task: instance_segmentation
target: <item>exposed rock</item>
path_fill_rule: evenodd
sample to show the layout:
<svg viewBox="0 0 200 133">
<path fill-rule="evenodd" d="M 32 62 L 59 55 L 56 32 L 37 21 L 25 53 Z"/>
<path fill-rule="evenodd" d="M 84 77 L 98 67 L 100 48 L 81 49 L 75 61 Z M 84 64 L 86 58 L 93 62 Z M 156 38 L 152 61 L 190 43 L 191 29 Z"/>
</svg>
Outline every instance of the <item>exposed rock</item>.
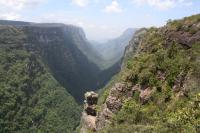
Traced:
<svg viewBox="0 0 200 133">
<path fill-rule="evenodd" d="M 92 105 L 97 104 L 98 98 L 98 94 L 92 91 L 90 92 L 86 92 L 85 95 L 85 99 L 88 105 Z"/>
<path fill-rule="evenodd" d="M 98 98 L 98 94 L 96 94 L 96 93 L 92 91 L 93 92 L 89 92 L 85 93 L 85 100 L 84 109 L 87 114 L 87 115 L 96 116 L 96 106 Z"/>
<path fill-rule="evenodd" d="M 166 76 L 166 73 L 162 72 L 163 71 L 159 71 L 158 70 L 157 75 L 158 80 L 164 81 Z"/>
<path fill-rule="evenodd" d="M 183 90 L 183 85 L 185 78 L 186 75 L 184 73 L 180 73 L 177 78 L 173 87 L 172 88 L 174 92 L 178 92 L 182 90 Z"/>
<path fill-rule="evenodd" d="M 174 41 L 178 43 L 187 48 L 191 48 L 194 43 L 200 40 L 200 31 L 198 29 L 198 25 L 200 24 L 196 24 L 196 25 L 192 27 L 194 28 L 189 28 L 194 31 L 188 32 L 187 32 L 183 30 L 177 31 L 171 30 L 167 30 L 164 32 L 169 43 L 170 42 L 174 42 Z M 194 32 L 194 33 L 191 32 L 195 31 Z"/>
<path fill-rule="evenodd" d="M 124 59 L 130 56 L 133 56 L 135 53 L 136 55 L 137 49 L 141 41 L 143 36 L 147 31 L 147 29 L 143 28 L 142 28 L 137 31 L 135 33 L 133 37 L 130 41 L 128 46 L 126 46 L 124 53 L 123 59 L 124 57 Z M 122 68 L 124 68 L 126 66 L 126 62 L 125 60 L 122 64 Z"/>
<path fill-rule="evenodd" d="M 108 109 L 106 104 L 104 104 L 102 108 L 103 108 L 101 112 L 98 114 L 96 123 L 97 129 L 98 130 L 99 130 L 105 127 L 106 125 L 111 123 L 110 120 L 112 119 L 113 113 Z"/>
<path fill-rule="evenodd" d="M 80 132 L 83 133 L 87 133 L 87 131 L 88 129 L 93 131 L 94 133 L 96 130 L 96 117 L 94 116 L 88 115 L 85 111 L 84 113 L 83 111 L 81 120 L 82 122 L 82 127 Z"/>
<path fill-rule="evenodd" d="M 86 104 L 84 108 L 85 112 L 89 115 L 93 116 L 97 116 L 95 115 L 97 114 L 95 108 L 97 106 L 93 105 L 90 105 Z"/>
<path fill-rule="evenodd" d="M 145 90 L 141 90 L 140 93 L 140 97 L 139 95 L 141 103 L 144 104 L 147 102 L 148 102 L 148 101 L 151 96 L 152 91 L 150 87 L 146 88 Z"/>
<path fill-rule="evenodd" d="M 102 110 L 97 116 L 97 123 L 96 121 L 97 126 L 97 130 L 99 130 L 105 127 L 106 123 L 107 124 L 112 122 L 110 121 L 113 116 L 114 113 L 118 112 L 121 108 L 124 102 L 124 100 L 129 98 L 132 97 L 133 91 L 134 90 L 128 89 L 128 87 L 123 83 L 116 83 L 111 89 L 109 95 L 106 100 L 105 104 L 102 106 Z"/>
<path fill-rule="evenodd" d="M 109 95 L 113 97 L 120 97 L 125 90 L 126 92 L 125 88 L 126 90 L 125 84 L 120 83 L 116 83 L 114 86 L 114 87 L 111 88 L 110 93 Z"/>
<path fill-rule="evenodd" d="M 132 91 L 135 92 L 136 91 L 140 91 L 140 86 L 141 85 L 137 84 L 136 85 L 132 87 Z"/>
<path fill-rule="evenodd" d="M 122 101 L 116 97 L 109 96 L 106 101 L 107 108 L 113 112 L 114 113 L 118 111 L 122 106 Z"/>
<path fill-rule="evenodd" d="M 195 26 L 198 28 L 200 28 L 200 22 Z"/>
<path fill-rule="evenodd" d="M 119 111 L 122 106 L 123 100 L 128 98 L 131 97 L 132 97 L 133 92 L 130 88 L 129 90 L 128 87 L 123 83 L 116 83 L 111 89 L 108 97 L 107 98 L 105 103 L 106 103 L 108 109 L 112 111 L 113 113 Z"/>
<path fill-rule="evenodd" d="M 96 106 L 98 98 L 98 94 L 92 91 L 90 92 L 85 93 L 84 109 L 84 112 L 82 114 L 82 127 L 80 132 L 83 133 L 87 133 L 87 130 L 90 130 L 94 132 L 96 131 L 96 114 L 97 116 Z"/>
</svg>

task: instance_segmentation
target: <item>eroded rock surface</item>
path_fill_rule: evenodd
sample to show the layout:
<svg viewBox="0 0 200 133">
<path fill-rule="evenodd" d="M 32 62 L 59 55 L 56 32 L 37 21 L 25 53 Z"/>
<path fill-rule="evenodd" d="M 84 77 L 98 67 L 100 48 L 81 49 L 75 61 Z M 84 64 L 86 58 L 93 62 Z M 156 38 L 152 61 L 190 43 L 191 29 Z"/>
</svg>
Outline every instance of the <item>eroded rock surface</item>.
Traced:
<svg viewBox="0 0 200 133">
<path fill-rule="evenodd" d="M 109 95 L 106 100 L 105 104 L 102 107 L 101 111 L 97 116 L 97 120 L 96 124 L 97 126 L 97 130 L 99 130 L 105 127 L 105 125 L 111 123 L 110 121 L 112 118 L 114 113 L 118 112 L 121 108 L 123 104 L 124 100 L 125 99 L 129 99 L 127 98 L 132 97 L 132 90 L 127 88 L 126 84 L 122 83 L 116 83 L 111 89 Z"/>
<path fill-rule="evenodd" d="M 81 133 L 87 133 L 88 130 L 90 130 L 94 132 L 96 131 L 96 117 L 97 113 L 96 108 L 98 98 L 98 94 L 92 91 L 90 92 L 85 93 L 84 109 L 84 112 L 82 114 L 82 124 Z"/>
</svg>

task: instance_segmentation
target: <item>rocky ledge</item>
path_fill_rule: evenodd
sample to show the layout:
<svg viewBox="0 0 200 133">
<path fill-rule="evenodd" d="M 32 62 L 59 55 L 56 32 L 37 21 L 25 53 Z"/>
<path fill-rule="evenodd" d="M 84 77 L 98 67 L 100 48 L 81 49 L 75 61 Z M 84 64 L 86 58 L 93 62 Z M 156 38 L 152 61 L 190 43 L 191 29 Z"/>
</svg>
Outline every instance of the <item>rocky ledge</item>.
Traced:
<svg viewBox="0 0 200 133">
<path fill-rule="evenodd" d="M 125 101 L 131 99 L 131 98 L 136 91 L 138 91 L 140 94 L 140 99 L 139 99 L 142 104 L 146 103 L 151 96 L 152 90 L 149 88 L 148 87 L 144 89 L 144 88 L 138 85 L 135 85 L 135 86 L 131 88 L 129 87 L 124 83 L 116 83 L 111 89 L 109 95 L 106 100 L 104 104 L 101 107 L 100 111 L 98 112 L 97 113 L 97 108 L 98 94 L 97 94 L 94 92 L 88 92 L 85 94 L 84 109 L 83 113 L 82 114 L 82 124 L 81 133 L 87 133 L 88 129 L 90 131 L 96 132 L 104 128 L 107 124 L 111 124 L 111 119 L 113 118 L 113 114 L 117 113 L 121 108 Z"/>
</svg>

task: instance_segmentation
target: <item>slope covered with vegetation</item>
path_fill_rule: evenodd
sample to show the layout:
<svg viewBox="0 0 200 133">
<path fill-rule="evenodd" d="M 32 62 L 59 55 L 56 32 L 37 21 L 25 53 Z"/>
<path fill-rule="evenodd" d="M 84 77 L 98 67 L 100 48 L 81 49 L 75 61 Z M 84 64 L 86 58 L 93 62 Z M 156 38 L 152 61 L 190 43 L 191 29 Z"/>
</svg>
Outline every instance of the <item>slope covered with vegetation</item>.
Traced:
<svg viewBox="0 0 200 133">
<path fill-rule="evenodd" d="M 193 15 L 195 16 L 187 17 L 181 20 L 169 21 L 166 26 L 159 28 L 150 28 L 145 32 L 138 42 L 138 46 L 135 54 L 126 58 L 126 66 L 118 76 L 113 84 L 117 82 L 123 83 L 125 87 L 118 90 L 124 95 L 120 95 L 112 93 L 113 89 L 107 89 L 101 97 L 101 102 L 103 101 L 105 107 L 113 113 L 113 116 L 110 120 L 111 124 L 107 124 L 106 128 L 99 130 L 100 132 L 113 133 L 131 133 L 135 132 L 148 133 L 167 133 L 171 132 L 176 133 L 178 132 L 183 133 L 196 133 L 200 132 L 200 75 L 200 15 Z M 126 98 L 127 92 L 131 92 L 132 95 L 128 98 Z M 111 99 L 112 95 L 117 95 Z M 98 109 L 99 113 L 103 110 Z M 117 89 L 114 87 L 115 93 Z M 111 109 L 115 110 L 114 113 Z"/>
<path fill-rule="evenodd" d="M 50 73 L 48 68 L 43 62 L 41 58 L 37 52 L 31 51 L 30 45 L 26 43 L 27 37 L 21 29 L 10 26 L 0 26 L 0 133 L 18 132 L 22 133 L 33 132 L 73 132 L 79 123 L 80 115 L 80 109 L 73 98 L 54 78 Z"/>
<path fill-rule="evenodd" d="M 26 36 L 24 43 L 27 50 L 36 53 L 41 57 L 42 61 L 49 69 L 49 71 L 54 77 L 75 99 L 79 103 L 83 103 L 83 96 L 86 91 L 90 89 L 92 90 L 96 90 L 100 88 L 106 84 L 112 76 L 119 71 L 120 67 L 120 63 L 115 64 L 109 68 L 103 70 L 99 66 L 103 61 L 96 51 L 92 48 L 87 40 L 83 30 L 79 27 L 57 23 L 33 23 L 13 21 L 6 21 L 0 20 L 0 25 L 8 25 L 13 26 L 19 28 L 23 31 Z"/>
</svg>

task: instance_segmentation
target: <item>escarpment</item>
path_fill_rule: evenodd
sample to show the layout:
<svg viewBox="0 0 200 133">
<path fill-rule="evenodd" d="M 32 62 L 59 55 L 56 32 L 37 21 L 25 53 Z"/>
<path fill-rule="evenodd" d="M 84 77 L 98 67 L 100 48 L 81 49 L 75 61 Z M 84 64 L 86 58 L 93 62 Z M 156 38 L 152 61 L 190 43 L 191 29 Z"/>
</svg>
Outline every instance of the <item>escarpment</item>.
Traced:
<svg viewBox="0 0 200 133">
<path fill-rule="evenodd" d="M 33 51 L 26 42 L 27 41 L 27 37 L 23 29 L 11 26 L 0 26 L 0 91 L 1 100 L 0 101 L 1 106 L 0 107 L 0 132 L 73 132 L 79 123 L 81 110 L 76 102 L 72 96 L 60 85 L 49 71 L 48 67 L 46 65 L 43 61 L 40 55 Z"/>
<path fill-rule="evenodd" d="M 81 110 L 78 104 L 83 103 L 83 94 L 89 89 L 96 90 L 105 84 L 120 68 L 118 64 L 115 65 L 110 68 L 103 70 L 94 62 L 103 61 L 90 46 L 82 29 L 76 26 L 61 24 L 45 24 L 9 21 L 0 21 L 0 94 L 1 98 L 0 103 L 0 127 L 0 132 L 74 132 L 80 121 Z M 92 111 L 90 107 L 89 105 L 88 111 Z"/>
<path fill-rule="evenodd" d="M 200 118 L 200 75 L 199 71 L 200 59 L 199 61 L 200 53 L 200 38 L 199 34 L 200 30 L 199 26 L 200 24 L 200 15 L 189 16 L 181 20 L 169 21 L 166 26 L 159 28 L 155 28 L 145 29 L 140 36 L 131 40 L 130 45 L 126 48 L 124 60 L 125 61 L 121 71 L 118 75 L 115 82 L 99 98 L 103 97 L 104 101 L 98 105 L 95 128 L 95 132 L 101 132 L 130 133 L 135 132 L 144 133 L 148 132 L 151 133 L 160 132 L 164 133 L 173 132 L 192 132 L 196 133 L 200 132 L 199 124 Z"/>
<path fill-rule="evenodd" d="M 33 23 L 13 21 L 0 21 L 0 25 L 9 25 L 14 27 L 22 32 L 26 36 L 23 41 L 23 45 L 28 51 L 39 55 L 44 63 L 48 68 L 50 72 L 54 77 L 62 86 L 66 88 L 69 93 L 75 98 L 78 103 L 82 103 L 84 96 L 83 98 L 84 93 L 90 89 L 95 90 L 99 89 L 107 83 L 110 78 L 120 70 L 120 63 L 117 63 L 110 67 L 106 69 L 102 69 L 97 63 L 103 63 L 104 61 L 98 53 L 91 46 L 87 40 L 84 32 L 81 28 L 71 25 L 60 24 L 54 23 Z"/>
</svg>

